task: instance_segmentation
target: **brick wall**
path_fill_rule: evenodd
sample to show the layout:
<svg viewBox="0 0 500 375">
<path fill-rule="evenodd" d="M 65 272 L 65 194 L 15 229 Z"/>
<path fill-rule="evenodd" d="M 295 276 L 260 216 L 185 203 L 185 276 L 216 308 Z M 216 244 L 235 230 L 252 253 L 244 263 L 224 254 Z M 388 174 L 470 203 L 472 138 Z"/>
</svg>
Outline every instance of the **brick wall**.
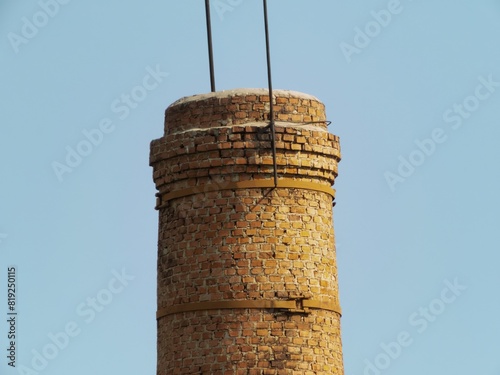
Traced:
<svg viewBox="0 0 500 375">
<path fill-rule="evenodd" d="M 324 105 L 312 96 L 290 91 L 274 91 L 278 176 L 285 186 L 276 188 L 252 186 L 254 182 L 269 182 L 273 180 L 273 162 L 268 124 L 269 98 L 266 90 L 251 89 L 228 91 L 185 98 L 173 103 L 165 113 L 165 136 L 152 142 L 150 161 L 156 186 L 159 192 L 158 309 L 198 306 L 196 311 L 171 311 L 158 319 L 158 374 L 248 375 L 267 374 L 311 375 L 316 374 L 343 375 L 339 308 L 303 307 L 303 301 L 315 301 L 327 306 L 339 306 L 332 212 L 332 197 L 328 190 L 335 180 L 340 155 L 338 137 L 327 132 Z M 260 302 L 293 301 L 297 308 L 230 308 L 221 306 L 228 301 L 251 301 Z M 306 184 L 306 188 L 290 187 L 290 182 Z"/>
</svg>

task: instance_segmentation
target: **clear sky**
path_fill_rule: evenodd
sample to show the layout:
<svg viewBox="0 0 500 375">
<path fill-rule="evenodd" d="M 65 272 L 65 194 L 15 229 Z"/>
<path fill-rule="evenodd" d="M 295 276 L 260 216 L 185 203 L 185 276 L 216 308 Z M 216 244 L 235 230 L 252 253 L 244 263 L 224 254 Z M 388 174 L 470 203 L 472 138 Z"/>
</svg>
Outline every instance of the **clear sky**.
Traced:
<svg viewBox="0 0 500 375">
<path fill-rule="evenodd" d="M 337 238 L 345 373 L 351 375 L 406 374 L 500 375 L 500 309 L 499 232 L 500 150 L 500 48 L 500 2 L 496 0 L 384 1 L 269 0 L 269 10 L 274 88 L 302 91 L 316 96 L 326 104 L 332 132 L 340 136 L 343 159 L 340 165 L 334 219 Z M 156 357 L 156 259 L 157 217 L 151 169 L 148 165 L 149 142 L 162 135 L 164 109 L 177 98 L 210 91 L 206 46 L 204 4 L 202 0 L 157 1 L 0 0 L 0 312 L 1 374 L 154 374 Z M 261 0 L 212 0 L 217 89 L 267 86 Z M 17 298 L 16 311 L 16 370 L 7 365 L 7 267 L 16 267 Z"/>
</svg>

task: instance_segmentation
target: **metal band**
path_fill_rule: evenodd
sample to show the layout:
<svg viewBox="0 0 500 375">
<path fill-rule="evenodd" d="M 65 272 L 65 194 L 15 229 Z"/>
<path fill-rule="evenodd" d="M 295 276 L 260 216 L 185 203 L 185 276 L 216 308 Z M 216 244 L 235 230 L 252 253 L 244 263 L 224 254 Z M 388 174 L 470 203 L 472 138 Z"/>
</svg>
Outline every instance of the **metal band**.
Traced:
<svg viewBox="0 0 500 375">
<path fill-rule="evenodd" d="M 240 189 L 257 188 L 275 188 L 274 181 L 272 180 L 264 179 L 262 180 L 252 180 L 235 182 L 213 183 L 179 190 L 163 194 L 157 194 L 157 203 L 156 208 L 159 209 L 167 202 L 174 199 L 196 194 L 215 191 Z M 311 190 L 325 193 L 335 197 L 335 190 L 328 186 L 316 182 L 304 181 L 289 179 L 279 179 L 276 188 L 295 188 Z"/>
<path fill-rule="evenodd" d="M 197 311 L 202 311 L 224 309 L 285 309 L 291 312 L 308 313 L 310 308 L 332 311 L 341 315 L 341 309 L 338 303 L 334 301 L 325 302 L 321 301 L 302 299 L 296 300 L 281 301 L 277 300 L 250 300 L 228 301 L 203 302 L 195 303 L 181 304 L 159 309 L 156 314 L 157 321 L 163 317 L 178 313 Z"/>
</svg>

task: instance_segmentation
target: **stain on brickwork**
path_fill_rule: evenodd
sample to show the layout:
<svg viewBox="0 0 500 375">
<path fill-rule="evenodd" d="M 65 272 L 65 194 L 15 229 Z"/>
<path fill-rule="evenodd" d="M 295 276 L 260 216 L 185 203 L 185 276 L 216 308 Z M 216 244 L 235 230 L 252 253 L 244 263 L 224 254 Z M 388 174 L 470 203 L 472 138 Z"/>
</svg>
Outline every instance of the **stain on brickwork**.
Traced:
<svg viewBox="0 0 500 375">
<path fill-rule="evenodd" d="M 324 106 L 318 99 L 302 93 L 274 90 L 275 108 L 278 187 L 273 187 L 273 159 L 269 132 L 266 128 L 269 121 L 269 97 L 266 90 L 247 89 L 226 91 L 184 98 L 172 104 L 165 113 L 165 136 L 152 142 L 150 161 L 158 194 L 159 224 L 158 259 L 158 374 L 251 375 L 269 374 L 284 375 L 343 375 L 336 259 L 332 215 L 333 189 L 340 153 L 338 136 L 328 133 Z"/>
</svg>

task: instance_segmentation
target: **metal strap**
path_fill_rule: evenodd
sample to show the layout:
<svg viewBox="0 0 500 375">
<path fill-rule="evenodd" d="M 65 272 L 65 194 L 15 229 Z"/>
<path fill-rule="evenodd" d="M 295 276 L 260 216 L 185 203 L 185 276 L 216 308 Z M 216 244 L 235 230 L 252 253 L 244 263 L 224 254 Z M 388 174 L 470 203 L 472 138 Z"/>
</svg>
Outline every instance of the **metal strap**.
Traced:
<svg viewBox="0 0 500 375">
<path fill-rule="evenodd" d="M 215 191 L 240 189 L 257 188 L 275 188 L 274 181 L 269 179 L 264 179 L 262 180 L 252 180 L 235 182 L 213 183 L 183 189 L 163 194 L 159 193 L 157 195 L 158 199 L 157 202 L 156 209 L 162 208 L 164 204 L 173 199 L 179 198 L 200 193 L 212 192 Z M 328 186 L 316 182 L 304 181 L 289 179 L 279 179 L 277 186 L 279 188 L 294 188 L 311 190 L 325 193 L 335 197 L 335 190 Z"/>
<path fill-rule="evenodd" d="M 320 301 L 304 299 L 283 301 L 275 300 L 249 300 L 227 301 L 204 302 L 196 303 L 181 304 L 159 309 L 156 314 L 157 321 L 163 317 L 178 313 L 197 311 L 202 311 L 224 309 L 285 309 L 291 312 L 308 313 L 310 308 L 332 311 L 341 315 L 341 309 L 338 303 L 334 301 Z"/>
</svg>

